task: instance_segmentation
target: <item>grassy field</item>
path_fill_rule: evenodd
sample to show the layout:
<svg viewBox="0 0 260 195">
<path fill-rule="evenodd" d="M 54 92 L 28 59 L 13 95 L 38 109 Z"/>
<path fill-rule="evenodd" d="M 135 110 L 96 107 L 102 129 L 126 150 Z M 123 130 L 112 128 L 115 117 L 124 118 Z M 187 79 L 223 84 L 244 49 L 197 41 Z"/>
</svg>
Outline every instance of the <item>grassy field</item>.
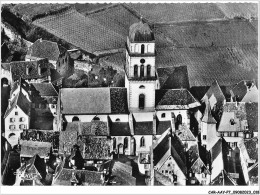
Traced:
<svg viewBox="0 0 260 195">
<path fill-rule="evenodd" d="M 93 53 L 96 51 L 123 47 L 123 44 L 125 40 L 125 37 L 105 27 L 95 20 L 93 20 L 84 16 L 73 9 L 67 11 L 60 14 L 56 14 L 55 16 L 49 16 L 34 21 L 33 24 L 47 30 L 49 32 L 59 37 L 76 46 L 81 48 L 86 51 Z"/>
<path fill-rule="evenodd" d="M 111 3 L 77 3 L 72 5 L 76 7 L 74 8 L 80 13 L 84 15 L 90 12 L 92 12 L 106 7 L 112 5 Z"/>
<path fill-rule="evenodd" d="M 66 8 L 70 7 L 70 5 L 68 4 L 15 4 L 11 9 L 12 12 L 17 14 L 18 15 L 22 17 L 28 18 L 30 20 L 36 16 L 44 14 L 48 15 L 49 13 L 53 12 Z"/>
</svg>

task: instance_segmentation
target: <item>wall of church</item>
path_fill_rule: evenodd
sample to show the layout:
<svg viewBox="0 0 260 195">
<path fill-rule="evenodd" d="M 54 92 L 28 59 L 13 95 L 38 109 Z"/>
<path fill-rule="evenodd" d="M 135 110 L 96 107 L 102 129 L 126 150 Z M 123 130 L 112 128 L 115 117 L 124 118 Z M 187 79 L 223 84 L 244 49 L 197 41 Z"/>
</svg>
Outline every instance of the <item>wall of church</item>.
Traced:
<svg viewBox="0 0 260 195">
<path fill-rule="evenodd" d="M 119 120 L 121 122 L 128 122 L 129 121 L 128 118 L 129 118 L 128 114 L 122 114 L 118 115 L 109 115 L 110 118 L 112 122 L 115 122 Z"/>
<path fill-rule="evenodd" d="M 73 117 L 78 117 L 80 122 L 91 122 L 91 119 L 92 121 L 94 117 L 97 117 L 101 120 L 99 121 L 107 122 L 107 116 L 109 115 L 65 115 L 65 118 L 67 122 L 72 122 Z"/>
<path fill-rule="evenodd" d="M 144 94 L 145 96 L 145 102 L 144 107 L 147 108 L 154 108 L 155 106 L 155 81 L 130 81 L 129 84 L 129 95 L 130 99 L 129 104 L 129 108 L 139 108 L 139 98 L 140 94 Z M 140 86 L 144 86 L 144 88 L 143 88 Z"/>
<path fill-rule="evenodd" d="M 154 42 L 144 43 L 131 43 L 129 40 L 129 38 L 127 38 L 127 44 L 129 49 L 131 53 L 137 53 L 141 54 L 141 48 L 143 44 L 144 46 L 144 53 L 155 53 L 155 44 Z"/>
<path fill-rule="evenodd" d="M 175 116 L 176 119 L 177 115 L 181 114 L 182 118 L 182 123 L 187 125 L 189 128 L 190 124 L 190 120 L 188 112 L 188 110 L 159 110 L 161 111 L 156 111 L 156 115 L 157 115 L 159 121 L 167 121 L 171 120 L 171 116 L 173 112 Z M 165 114 L 165 117 L 163 117 L 163 114 Z"/>
</svg>

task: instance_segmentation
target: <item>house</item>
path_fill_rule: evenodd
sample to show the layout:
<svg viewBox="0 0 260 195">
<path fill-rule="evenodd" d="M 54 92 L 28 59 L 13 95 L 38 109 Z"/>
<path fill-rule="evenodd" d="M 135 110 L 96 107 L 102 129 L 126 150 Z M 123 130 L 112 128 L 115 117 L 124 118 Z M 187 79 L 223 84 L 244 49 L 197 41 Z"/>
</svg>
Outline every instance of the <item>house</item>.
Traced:
<svg viewBox="0 0 260 195">
<path fill-rule="evenodd" d="M 186 185 L 186 180 L 187 170 L 186 161 L 185 148 L 181 141 L 180 140 L 175 134 L 171 132 L 171 129 L 167 130 L 163 134 L 156 142 L 153 146 L 154 166 L 154 170 L 159 172 L 166 176 L 176 185 Z"/>
<path fill-rule="evenodd" d="M 64 158 L 62 162 L 57 166 L 53 180 L 52 185 L 53 186 L 57 186 L 61 185 L 66 186 L 76 185 L 89 186 L 101 186 L 105 184 L 105 176 L 104 171 L 94 171 L 85 169 L 79 170 L 74 169 L 67 167 L 66 162 L 66 158 Z"/>
<path fill-rule="evenodd" d="M 258 89 L 257 89 L 255 81 L 251 80 L 243 80 L 234 85 L 234 86 L 230 91 L 232 99 L 232 101 L 245 102 L 258 102 Z"/>
<path fill-rule="evenodd" d="M 23 129 L 27 129 L 30 128 L 31 112 L 31 103 L 24 94 L 23 94 L 21 90 L 9 103 L 8 107 L 4 116 L 5 122 L 5 137 L 12 146 L 12 147 L 18 144 L 18 140 Z"/>
<path fill-rule="evenodd" d="M 207 102 L 204 114 L 201 120 L 201 136 L 200 138 L 202 146 L 203 146 L 208 150 L 210 150 L 218 140 L 218 136 L 216 128 L 216 123 L 217 123 L 213 116 L 212 117 L 211 111 L 210 104 L 211 103 Z"/>
<path fill-rule="evenodd" d="M 238 142 L 242 140 L 242 139 L 250 136 L 251 138 L 252 134 L 248 129 L 248 123 L 246 113 L 246 108 L 245 103 L 241 102 L 240 103 L 236 102 L 228 102 L 224 105 L 223 110 L 223 112 L 218 129 L 218 132 L 219 136 L 224 137 L 231 147 L 234 148 L 236 147 Z"/>
<path fill-rule="evenodd" d="M 237 181 L 241 175 L 237 172 L 235 160 L 232 155 L 233 151 L 232 149 L 225 140 L 224 138 L 219 138 L 219 139 L 216 144 L 212 147 L 210 151 L 211 155 L 211 181 L 210 185 L 224 185 L 222 186 L 229 185 L 237 185 L 236 179 Z"/>
<path fill-rule="evenodd" d="M 21 167 L 17 170 L 16 175 L 16 181 L 15 185 L 21 185 L 37 186 L 41 186 L 44 184 L 42 184 L 45 180 L 46 174 L 47 176 L 46 169 L 46 165 L 44 161 L 44 159 L 40 158 L 36 153 L 31 159 L 27 161 L 22 163 Z"/>
<path fill-rule="evenodd" d="M 54 66 L 49 63 L 48 59 L 38 59 L 40 60 L 28 61 L 18 61 L 10 62 L 11 77 L 12 82 L 14 82 L 20 79 L 21 76 L 24 80 L 31 82 L 50 82 L 51 78 L 50 77 L 51 74 L 50 69 L 54 68 L 52 67 Z"/>
<path fill-rule="evenodd" d="M 211 181 L 210 156 L 210 154 L 205 148 L 200 145 L 192 145 L 187 152 L 188 160 L 187 158 L 188 170 L 188 185 L 209 185 Z"/>
<path fill-rule="evenodd" d="M 21 91 L 24 96 L 31 102 L 32 101 L 31 96 L 31 94 L 29 92 L 29 88 L 30 88 L 29 84 L 25 80 L 20 77 L 18 80 L 13 83 L 10 93 L 10 101 L 12 101 L 17 94 Z"/>
<path fill-rule="evenodd" d="M 46 40 L 39 39 L 33 43 L 26 54 L 25 61 L 33 61 L 37 59 L 46 58 L 48 59 L 50 63 L 52 63 L 55 68 L 56 66 L 56 64 L 59 58 L 59 56 L 66 52 L 66 49 L 55 42 L 53 42 Z"/>
</svg>

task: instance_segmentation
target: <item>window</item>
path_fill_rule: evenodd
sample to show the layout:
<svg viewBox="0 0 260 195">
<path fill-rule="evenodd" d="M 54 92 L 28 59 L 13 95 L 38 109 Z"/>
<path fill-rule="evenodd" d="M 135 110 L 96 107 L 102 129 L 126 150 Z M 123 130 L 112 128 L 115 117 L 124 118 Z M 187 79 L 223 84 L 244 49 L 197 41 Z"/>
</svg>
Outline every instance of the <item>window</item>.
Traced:
<svg viewBox="0 0 260 195">
<path fill-rule="evenodd" d="M 128 148 L 128 138 L 126 136 L 124 139 L 124 148 Z"/>
<path fill-rule="evenodd" d="M 15 112 L 15 115 L 18 115 L 18 112 Z"/>
<path fill-rule="evenodd" d="M 171 171 L 169 171 L 169 174 L 171 174 Z"/>
<path fill-rule="evenodd" d="M 220 132 L 220 136 L 223 137 L 224 137 L 224 132 Z"/>
<path fill-rule="evenodd" d="M 140 73 L 140 77 L 144 77 L 144 65 L 141 65 Z"/>
<path fill-rule="evenodd" d="M 10 118 L 10 122 L 15 122 L 15 118 Z"/>
<path fill-rule="evenodd" d="M 14 130 L 15 129 L 15 125 L 10 125 L 9 128 L 10 130 Z"/>
<path fill-rule="evenodd" d="M 161 116 L 161 118 L 165 118 L 165 113 L 162 113 Z"/>
<path fill-rule="evenodd" d="M 232 137 L 232 132 L 228 132 L 228 137 Z"/>
<path fill-rule="evenodd" d="M 248 126 L 245 126 L 245 130 L 248 130 Z"/>
<path fill-rule="evenodd" d="M 235 123 L 234 119 L 230 119 L 230 124 L 232 125 L 236 124 Z"/>
<path fill-rule="evenodd" d="M 203 135 L 203 140 L 206 140 L 206 135 Z"/>
<path fill-rule="evenodd" d="M 169 163 L 168 166 L 169 167 L 172 165 Z"/>
<path fill-rule="evenodd" d="M 176 120 L 177 124 L 182 124 L 182 115 L 180 114 L 178 114 Z"/>
<path fill-rule="evenodd" d="M 134 77 L 137 77 L 138 75 L 138 66 L 136 65 L 134 65 Z"/>
<path fill-rule="evenodd" d="M 22 116 L 20 119 L 20 122 L 24 122 L 25 120 L 24 116 L 23 118 Z"/>
<path fill-rule="evenodd" d="M 140 94 L 139 97 L 139 107 L 140 109 L 144 109 L 145 103 L 145 95 L 144 94 Z"/>
<path fill-rule="evenodd" d="M 53 105 L 52 103 L 51 108 L 54 109 L 55 107 L 54 103 Z"/>
<path fill-rule="evenodd" d="M 162 170 L 162 173 L 164 173 L 164 170 Z"/>
<path fill-rule="evenodd" d="M 202 173 L 202 178 L 206 178 L 206 174 L 204 173 Z"/>
<path fill-rule="evenodd" d="M 119 122 L 120 122 L 120 119 L 118 118 L 114 121 Z"/>
<path fill-rule="evenodd" d="M 141 89 L 145 89 L 145 87 L 146 86 L 142 85 L 138 88 Z"/>
<path fill-rule="evenodd" d="M 140 147 L 144 147 L 145 145 L 145 138 L 143 137 L 141 137 L 140 142 Z"/>
<path fill-rule="evenodd" d="M 151 66 L 149 64 L 147 67 L 147 76 L 150 77 L 151 75 Z"/>
<path fill-rule="evenodd" d="M 95 121 L 100 121 L 100 118 L 96 116 L 92 119 Z"/>
<path fill-rule="evenodd" d="M 142 64 L 146 63 L 145 62 L 145 59 L 141 59 L 140 62 Z"/>
<path fill-rule="evenodd" d="M 19 129 L 24 129 L 25 127 L 24 123 L 23 125 L 22 123 L 20 126 L 19 124 Z"/>
<path fill-rule="evenodd" d="M 72 123 L 74 121 L 79 121 L 79 118 L 76 116 L 75 115 L 72 119 Z"/>
<path fill-rule="evenodd" d="M 238 137 L 238 132 L 234 132 L 234 137 Z"/>
<path fill-rule="evenodd" d="M 168 170 L 165 170 L 165 173 L 168 174 Z"/>
<path fill-rule="evenodd" d="M 10 133 L 8 137 L 9 138 L 15 135 L 14 133 Z"/>
<path fill-rule="evenodd" d="M 144 54 L 145 47 L 143 43 L 141 46 L 141 54 Z"/>
</svg>

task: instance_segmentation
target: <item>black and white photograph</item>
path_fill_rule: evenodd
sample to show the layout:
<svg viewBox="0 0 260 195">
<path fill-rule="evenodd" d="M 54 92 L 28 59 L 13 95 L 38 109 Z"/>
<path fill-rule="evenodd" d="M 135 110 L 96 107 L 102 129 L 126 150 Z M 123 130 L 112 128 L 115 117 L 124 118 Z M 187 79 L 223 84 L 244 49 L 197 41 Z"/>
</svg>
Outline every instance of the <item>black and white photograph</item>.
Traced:
<svg viewBox="0 0 260 195">
<path fill-rule="evenodd" d="M 112 1 L 91 2 L 87 1 L 20 2 L 15 1 L 1 1 L 1 188 L 8 188 L 8 194 L 22 186 L 33 191 L 35 185 L 44 190 L 33 193 L 47 193 L 46 186 L 55 186 L 55 190 L 69 185 L 72 193 L 78 189 L 83 189 L 85 194 L 92 188 L 109 191 L 109 187 L 116 190 L 123 186 L 129 190 L 120 190 L 114 193 L 134 193 L 129 186 L 145 186 L 143 193 L 153 194 L 151 186 L 159 186 L 159 193 L 252 194 L 259 194 L 258 167 L 258 1 L 245 2 L 241 1 L 219 2 L 131 1 L 122 2 Z"/>
</svg>

